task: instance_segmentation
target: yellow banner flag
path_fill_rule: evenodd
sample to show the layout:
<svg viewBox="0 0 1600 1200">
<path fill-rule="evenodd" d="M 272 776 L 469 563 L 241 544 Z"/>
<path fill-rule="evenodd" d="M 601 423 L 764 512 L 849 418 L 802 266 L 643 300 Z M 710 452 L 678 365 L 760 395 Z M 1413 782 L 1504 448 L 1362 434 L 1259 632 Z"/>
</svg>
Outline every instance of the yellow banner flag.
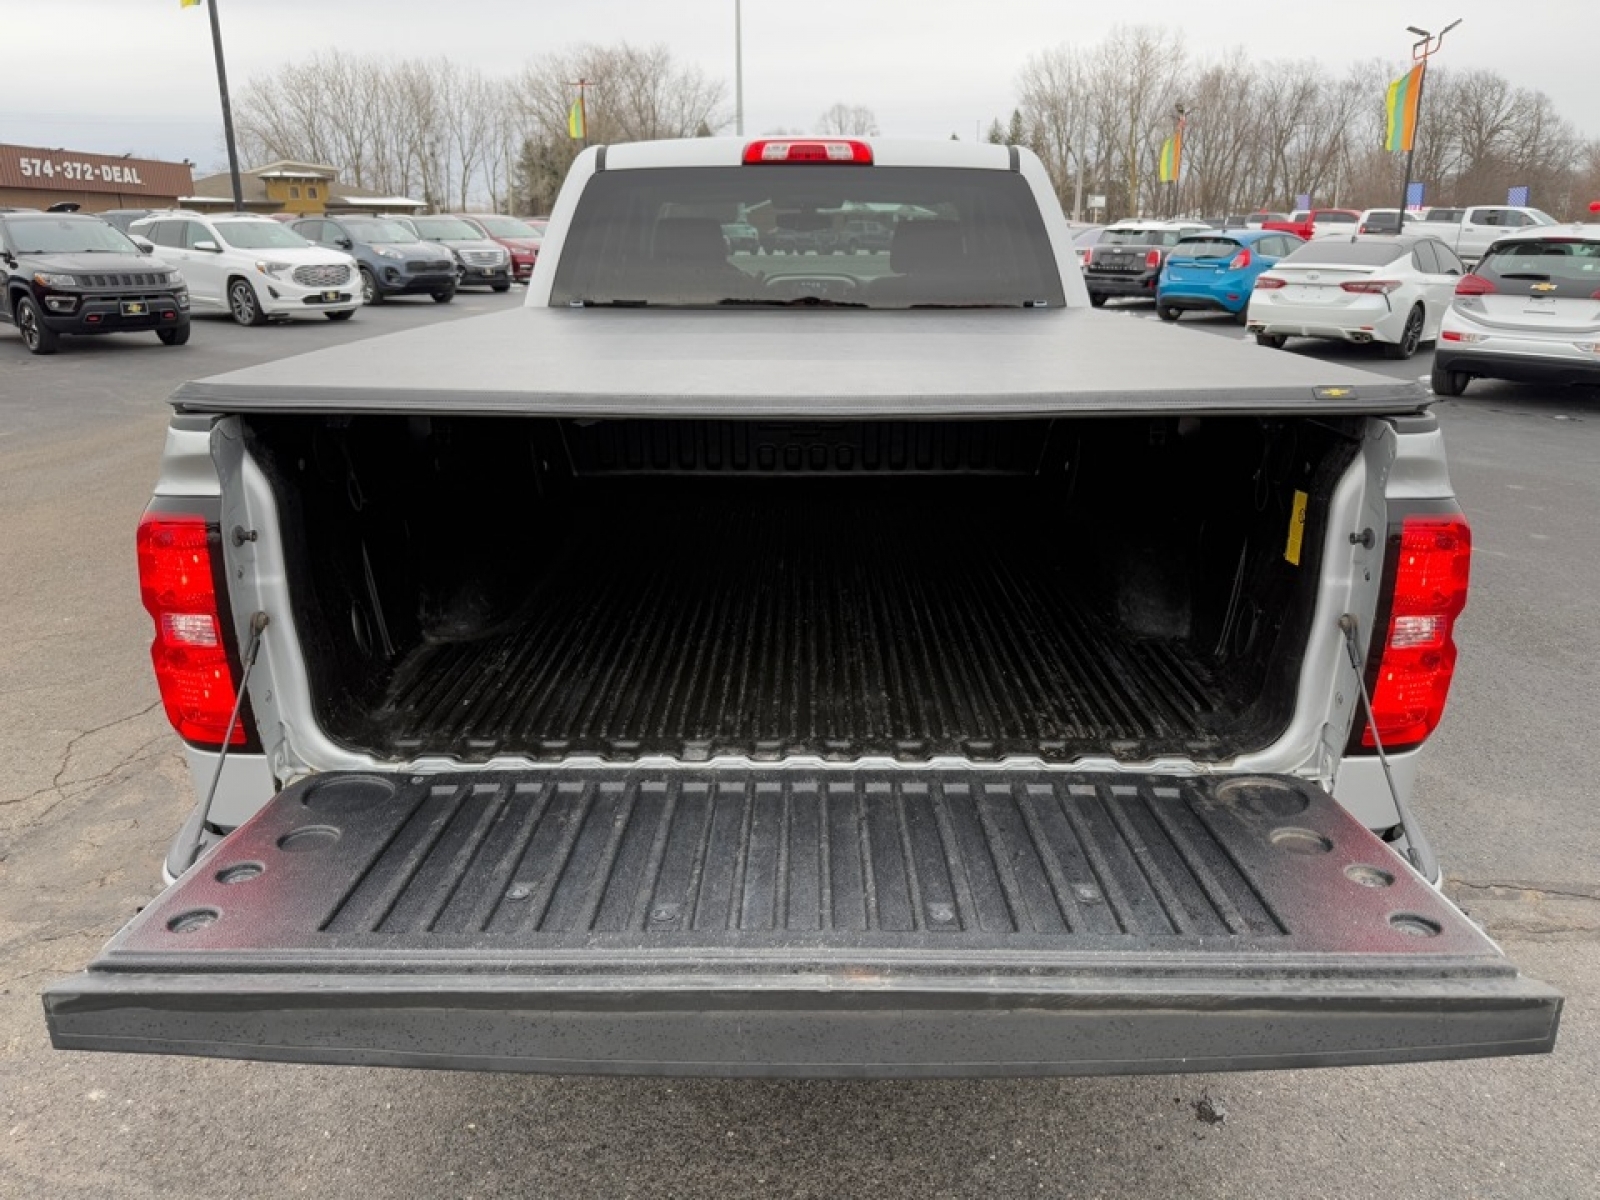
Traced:
<svg viewBox="0 0 1600 1200">
<path fill-rule="evenodd" d="M 197 7 L 201 5 L 201 0 L 181 0 L 181 7 L 185 8 L 190 7 Z"/>
<path fill-rule="evenodd" d="M 568 124 L 569 138 L 576 140 L 585 139 L 587 135 L 586 113 L 584 100 L 581 92 L 569 111 Z"/>
</svg>

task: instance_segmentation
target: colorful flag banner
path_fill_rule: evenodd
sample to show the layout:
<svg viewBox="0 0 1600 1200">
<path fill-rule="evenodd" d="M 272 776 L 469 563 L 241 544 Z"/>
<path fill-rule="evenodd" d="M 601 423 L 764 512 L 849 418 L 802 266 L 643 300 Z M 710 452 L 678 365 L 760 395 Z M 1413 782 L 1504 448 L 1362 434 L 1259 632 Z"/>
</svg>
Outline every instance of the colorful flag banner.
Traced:
<svg viewBox="0 0 1600 1200">
<path fill-rule="evenodd" d="M 1420 209 L 1424 203 L 1425 186 L 1423 182 L 1415 181 L 1407 184 L 1406 205 L 1408 209 Z"/>
<path fill-rule="evenodd" d="M 1390 83 L 1386 95 L 1386 126 L 1385 149 L 1390 152 L 1409 152 L 1413 150 L 1425 63 L 1419 64 L 1406 74 Z"/>
<path fill-rule="evenodd" d="M 1311 196 L 1308 192 L 1304 194 L 1297 194 L 1295 198 L 1295 208 L 1298 210 L 1309 210 L 1311 207 Z"/>
<path fill-rule="evenodd" d="M 1181 167 L 1182 141 L 1182 131 L 1181 126 L 1173 135 L 1164 141 L 1161 150 L 1158 175 L 1159 183 L 1171 183 L 1178 179 Z"/>
<path fill-rule="evenodd" d="M 181 8 L 196 7 L 201 5 L 202 0 L 181 0 Z"/>
<path fill-rule="evenodd" d="M 1514 207 L 1527 207 L 1530 203 L 1530 187 L 1526 185 L 1519 185 L 1508 189 L 1507 205 Z"/>
<path fill-rule="evenodd" d="M 587 138 L 585 103 L 581 93 L 569 109 L 568 125 L 569 139 L 580 140 Z"/>
</svg>

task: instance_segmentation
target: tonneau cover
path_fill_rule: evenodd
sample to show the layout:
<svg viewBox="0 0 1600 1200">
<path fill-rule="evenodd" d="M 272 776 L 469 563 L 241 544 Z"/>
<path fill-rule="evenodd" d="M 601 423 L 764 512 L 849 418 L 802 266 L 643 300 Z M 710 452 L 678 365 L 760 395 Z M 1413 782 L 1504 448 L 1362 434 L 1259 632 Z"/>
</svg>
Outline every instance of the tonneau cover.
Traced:
<svg viewBox="0 0 1600 1200">
<path fill-rule="evenodd" d="M 173 396 L 175 408 L 199 412 L 432 412 L 590 417 L 920 417 L 1052 415 L 1406 413 L 1426 407 L 1431 395 L 1418 384 L 1114 313 L 1085 310 L 838 311 L 834 310 L 649 310 L 524 308 L 361 341 L 184 384 Z"/>
</svg>

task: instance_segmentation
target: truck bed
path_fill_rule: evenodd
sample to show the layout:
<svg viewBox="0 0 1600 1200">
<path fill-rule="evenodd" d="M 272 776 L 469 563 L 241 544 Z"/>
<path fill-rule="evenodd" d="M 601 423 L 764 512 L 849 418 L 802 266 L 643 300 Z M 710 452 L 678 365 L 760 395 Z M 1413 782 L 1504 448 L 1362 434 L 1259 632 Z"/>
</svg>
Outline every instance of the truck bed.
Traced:
<svg viewBox="0 0 1600 1200">
<path fill-rule="evenodd" d="M 1214 759 L 1264 739 L 1268 727 L 1243 727 L 1211 668 L 1183 637 L 1127 637 L 1093 602 L 1065 531 L 1053 545 L 1029 522 L 969 491 L 894 499 L 770 484 L 721 494 L 658 490 L 642 500 L 574 505 L 569 523 L 541 535 L 538 553 L 547 566 L 518 614 L 484 637 L 422 644 L 407 656 L 366 728 L 345 730 L 359 744 L 396 756 L 445 753 L 480 762 L 498 752 L 631 758 L 664 755 L 687 762 L 730 753 L 764 760 L 803 754 L 830 759 L 1040 756 L 1057 762 L 1108 751 L 1133 760 L 1169 752 Z"/>
<path fill-rule="evenodd" d="M 1121 315 L 1087 310 L 834 311 L 563 309 L 525 308 L 353 343 L 185 384 L 172 397 L 179 410 L 228 413 L 371 412 L 673 417 L 902 417 L 1044 415 L 1403 413 L 1425 408 L 1431 396 L 1416 382 L 1399 382 L 1348 366 L 1273 352 Z"/>
</svg>

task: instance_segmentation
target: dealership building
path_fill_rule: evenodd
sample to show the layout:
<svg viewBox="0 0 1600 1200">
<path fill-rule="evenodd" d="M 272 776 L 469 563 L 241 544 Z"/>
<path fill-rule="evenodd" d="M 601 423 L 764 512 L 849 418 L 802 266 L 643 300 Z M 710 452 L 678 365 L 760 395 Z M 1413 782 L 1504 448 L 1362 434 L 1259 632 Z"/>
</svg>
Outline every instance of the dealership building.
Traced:
<svg viewBox="0 0 1600 1200">
<path fill-rule="evenodd" d="M 28 208 L 46 210 L 56 205 L 74 204 L 87 213 L 129 208 L 172 208 L 195 188 L 190 164 L 95 154 L 59 149 L 0 144 L 0 208 Z"/>
</svg>

